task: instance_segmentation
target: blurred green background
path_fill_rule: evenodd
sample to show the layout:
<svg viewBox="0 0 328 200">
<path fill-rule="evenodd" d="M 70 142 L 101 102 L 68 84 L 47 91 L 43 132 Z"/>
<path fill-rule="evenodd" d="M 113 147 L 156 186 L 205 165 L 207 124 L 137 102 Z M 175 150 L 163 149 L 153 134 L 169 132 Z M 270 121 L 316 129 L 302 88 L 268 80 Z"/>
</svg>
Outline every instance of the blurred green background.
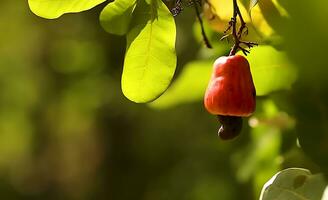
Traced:
<svg viewBox="0 0 328 200">
<path fill-rule="evenodd" d="M 216 134 L 218 127 L 217 119 L 206 112 L 201 101 L 178 105 L 167 109 L 155 109 L 148 105 L 132 103 L 123 96 L 120 85 L 126 39 L 105 33 L 99 24 L 98 17 L 104 4 L 86 12 L 65 15 L 57 20 L 46 20 L 31 14 L 26 1 L 1 0 L 0 6 L 0 199 L 10 200 L 23 199 L 60 199 L 167 200 L 214 200 L 257 199 L 263 184 L 280 169 L 288 167 L 305 167 L 314 172 L 327 170 L 327 133 L 327 81 L 327 61 L 325 57 L 327 45 L 327 29 L 324 25 L 327 14 L 321 11 L 324 1 L 313 2 L 310 7 L 306 3 L 281 2 L 295 19 L 280 32 L 284 37 L 286 51 L 299 70 L 299 79 L 293 91 L 283 91 L 260 97 L 255 115 L 248 120 L 244 120 L 244 129 L 240 137 L 235 140 L 227 142 L 219 140 Z M 192 9 L 187 8 L 177 17 L 178 35 L 177 51 L 178 59 L 177 78 L 184 65 L 206 51 L 192 33 L 195 16 Z M 309 136 L 300 142 L 308 153 L 317 164 L 306 157 L 297 143 L 297 135 Z M 320 140 L 323 145 L 311 150 Z M 304 13 L 305 9 L 313 14 L 309 17 Z M 315 36 L 321 38 L 319 43 Z"/>
</svg>

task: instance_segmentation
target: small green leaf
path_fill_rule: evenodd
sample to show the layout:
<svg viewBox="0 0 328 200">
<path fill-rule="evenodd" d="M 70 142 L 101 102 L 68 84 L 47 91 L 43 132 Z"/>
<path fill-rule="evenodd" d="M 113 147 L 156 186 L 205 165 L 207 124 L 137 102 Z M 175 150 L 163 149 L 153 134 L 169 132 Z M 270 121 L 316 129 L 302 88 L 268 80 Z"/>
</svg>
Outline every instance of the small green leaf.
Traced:
<svg viewBox="0 0 328 200">
<path fill-rule="evenodd" d="M 281 171 L 271 178 L 264 186 L 261 193 L 260 200 L 287 200 L 285 199 L 292 200 L 318 200 L 322 199 L 323 193 L 325 189 L 327 184 L 324 179 L 323 175 L 319 174 L 312 175 L 311 172 L 305 169 L 297 168 L 292 168 Z"/>
<path fill-rule="evenodd" d="M 168 87 L 174 74 L 176 66 L 176 55 L 175 51 L 176 29 L 173 16 L 165 5 L 161 0 L 152 0 L 150 5 L 148 4 L 144 0 L 139 1 L 133 14 L 133 19 L 131 23 L 131 28 L 127 35 L 127 51 L 125 57 L 122 79 L 122 89 L 125 96 L 132 101 L 139 103 L 143 103 L 151 101 L 160 96 Z"/>
<path fill-rule="evenodd" d="M 74 13 L 84 11 L 92 8 L 103 2 L 107 1 L 105 0 L 28 0 L 29 6 L 32 12 L 39 16 L 44 18 L 51 19 L 57 18 L 66 13 Z"/>
<path fill-rule="evenodd" d="M 202 61 L 197 61 L 190 63 L 186 65 L 176 81 L 172 85 L 160 98 L 148 105 L 154 108 L 161 109 L 167 108 L 178 104 L 191 102 L 198 101 L 202 98 L 205 92 L 210 76 L 212 69 L 212 67 L 214 60 L 206 60 Z"/>
<path fill-rule="evenodd" d="M 255 47 L 247 57 L 250 64 L 251 70 L 253 76 L 253 80 L 256 88 L 257 95 L 260 96 L 266 95 L 272 92 L 286 89 L 290 89 L 291 85 L 296 81 L 297 76 L 297 72 L 295 67 L 291 63 L 284 52 L 278 51 L 270 46 L 264 46 L 262 45 L 258 47 Z"/>
<path fill-rule="evenodd" d="M 130 23 L 133 11 L 135 7 L 136 1 L 137 0 L 115 0 L 115 1 L 108 4 L 103 10 L 100 15 L 100 22 L 103 28 L 108 32 L 114 34 L 120 35 L 124 35 L 127 33 Z"/>
</svg>

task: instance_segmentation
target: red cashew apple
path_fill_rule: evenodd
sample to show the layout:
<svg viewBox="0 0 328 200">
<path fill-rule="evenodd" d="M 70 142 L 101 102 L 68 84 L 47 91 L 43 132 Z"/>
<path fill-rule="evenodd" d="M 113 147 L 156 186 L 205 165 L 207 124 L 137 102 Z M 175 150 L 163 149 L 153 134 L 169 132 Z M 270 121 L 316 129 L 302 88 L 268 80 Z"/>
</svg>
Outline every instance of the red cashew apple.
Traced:
<svg viewBox="0 0 328 200">
<path fill-rule="evenodd" d="M 204 101 L 205 108 L 212 114 L 219 116 L 219 120 L 222 125 L 219 131 L 219 134 L 222 139 L 230 139 L 239 134 L 242 124 L 241 117 L 245 117 L 249 116 L 254 112 L 256 104 L 256 100 L 255 98 L 256 94 L 249 64 L 246 58 L 240 55 L 234 55 L 232 56 L 224 56 L 217 59 L 214 64 L 211 78 L 205 94 Z"/>
<path fill-rule="evenodd" d="M 240 55 L 236 55 L 232 56 L 224 56 L 217 59 L 214 64 L 212 76 L 205 94 L 204 103 L 206 108 L 210 113 L 215 115 L 232 116 L 236 116 L 245 117 L 250 115 L 254 112 L 256 103 L 255 96 L 255 88 L 253 82 L 249 64 L 246 58 Z"/>
</svg>

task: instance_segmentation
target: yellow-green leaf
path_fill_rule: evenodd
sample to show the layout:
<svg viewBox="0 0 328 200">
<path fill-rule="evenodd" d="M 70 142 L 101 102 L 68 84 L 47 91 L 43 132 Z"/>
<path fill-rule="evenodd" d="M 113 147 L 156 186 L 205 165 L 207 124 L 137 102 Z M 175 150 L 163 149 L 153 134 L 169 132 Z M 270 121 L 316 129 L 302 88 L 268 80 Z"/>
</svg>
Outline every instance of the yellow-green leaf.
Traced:
<svg viewBox="0 0 328 200">
<path fill-rule="evenodd" d="M 266 95 L 272 92 L 286 89 L 290 89 L 291 86 L 295 81 L 297 77 L 297 71 L 296 69 L 289 60 L 287 56 L 283 51 L 279 51 L 270 46 L 263 46 L 255 47 L 247 57 L 251 67 L 251 71 L 253 76 L 253 80 L 256 88 L 257 95 L 259 96 Z"/>
<path fill-rule="evenodd" d="M 122 89 L 125 96 L 132 101 L 139 103 L 149 102 L 160 96 L 168 87 L 174 74 L 176 66 L 176 55 L 175 51 L 176 29 L 173 16 L 165 5 L 161 0 L 152 0 L 150 4 L 148 4 L 144 0 L 139 1 L 133 14 L 133 19 L 131 23 L 131 28 L 127 35 L 127 51 L 125 56 L 124 67 L 122 77 Z"/>
<path fill-rule="evenodd" d="M 101 3 L 105 2 L 107 0 L 28 0 L 29 6 L 32 12 L 39 16 L 44 18 L 51 19 L 57 18 L 66 13 L 74 13 L 84 11 L 92 8 Z"/>
<path fill-rule="evenodd" d="M 249 13 L 253 7 L 256 6 L 259 0 L 250 0 L 249 7 Z"/>
<path fill-rule="evenodd" d="M 128 30 L 132 15 L 134 8 L 135 8 L 136 0 L 115 0 L 115 1 L 108 4 L 103 10 L 100 15 L 100 22 L 103 28 L 108 32 L 113 34 L 122 35 L 126 34 Z"/>
</svg>

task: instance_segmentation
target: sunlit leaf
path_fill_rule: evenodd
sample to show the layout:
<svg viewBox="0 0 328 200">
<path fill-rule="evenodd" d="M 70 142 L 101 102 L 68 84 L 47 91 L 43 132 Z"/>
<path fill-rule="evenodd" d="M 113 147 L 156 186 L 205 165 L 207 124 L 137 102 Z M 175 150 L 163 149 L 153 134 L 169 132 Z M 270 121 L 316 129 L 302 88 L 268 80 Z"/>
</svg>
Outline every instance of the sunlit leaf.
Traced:
<svg viewBox="0 0 328 200">
<path fill-rule="evenodd" d="M 278 173 L 267 182 L 264 186 L 261 193 L 260 200 L 306 200 L 304 199 L 313 200 L 320 200 L 323 194 L 325 188 L 327 184 L 323 176 L 319 174 L 312 175 L 310 171 L 305 169 L 295 168 L 291 168 L 282 171 Z"/>
<path fill-rule="evenodd" d="M 176 66 L 176 57 L 175 48 L 176 30 L 173 16 L 165 5 L 161 0 L 153 0 L 150 5 L 143 1 L 139 1 L 134 12 L 130 30 L 127 35 L 127 50 L 124 63 L 124 68 L 122 78 L 122 89 L 125 96 L 129 99 L 135 102 L 140 103 L 152 101 L 161 95 L 168 87 L 174 74 Z"/>
<path fill-rule="evenodd" d="M 215 30 L 219 32 L 223 32 L 228 26 L 228 22 L 230 21 L 233 14 L 233 2 L 230 0 L 208 0 L 209 4 L 205 4 L 204 9 L 204 13 L 205 17 L 207 17 L 209 23 Z M 243 15 L 244 19 L 245 22 L 249 23 L 250 19 L 245 8 L 241 3 L 242 2 L 238 1 L 240 10 Z"/>
<path fill-rule="evenodd" d="M 197 61 L 190 63 L 186 65 L 176 81 L 172 85 L 161 97 L 149 105 L 155 108 L 167 108 L 178 104 L 191 102 L 198 101 L 202 98 L 205 92 L 210 76 L 212 68 L 213 60 L 207 60 L 203 61 Z"/>
<path fill-rule="evenodd" d="M 29 6 L 32 12 L 41 17 L 51 19 L 57 18 L 66 13 L 74 13 L 84 11 L 90 9 L 99 4 L 106 1 L 107 0 L 28 0 Z"/>
<path fill-rule="evenodd" d="M 261 42 L 274 41 L 277 39 L 277 34 L 275 29 L 281 27 L 281 23 L 286 19 L 282 17 L 287 15 L 283 7 L 275 0 L 261 0 L 263 1 L 255 0 L 246 1 L 244 0 L 240 0 L 236 2 L 238 2 L 241 13 L 248 28 L 248 35 L 244 37 L 248 40 Z M 233 11 L 232 0 L 209 0 L 210 6 L 205 4 L 204 9 L 204 14 L 213 29 L 219 32 L 223 32 L 228 27 L 228 23 L 231 19 Z"/>
<path fill-rule="evenodd" d="M 115 1 L 108 4 L 103 10 L 100 15 L 100 21 L 102 26 L 106 31 L 110 33 L 119 35 L 123 35 L 127 33 L 130 22 L 131 21 L 132 13 L 135 7 L 136 0 L 115 0 Z"/>
<path fill-rule="evenodd" d="M 233 5 L 231 0 L 211 0 L 207 1 L 209 2 L 211 6 L 205 4 L 204 9 L 204 15 L 206 18 L 210 26 L 216 31 L 222 33 L 227 29 L 229 22 L 231 19 L 233 15 Z M 260 41 L 262 40 L 261 35 L 261 31 L 257 32 L 255 28 L 257 26 L 253 26 L 251 22 L 251 19 L 248 12 L 248 4 L 246 7 L 241 3 L 244 2 L 240 0 L 236 2 L 238 2 L 240 11 L 241 11 L 244 21 L 245 21 L 248 28 L 248 34 L 249 35 L 245 36 L 248 40 L 256 41 Z"/>
<path fill-rule="evenodd" d="M 250 0 L 249 10 L 250 12 L 252 8 L 256 6 L 259 0 Z"/>
<path fill-rule="evenodd" d="M 295 81 L 297 77 L 297 72 L 295 67 L 291 63 L 285 53 L 277 50 L 270 46 L 258 46 L 260 47 L 255 47 L 247 57 L 251 67 L 251 71 L 253 76 L 253 80 L 256 88 L 257 95 L 259 96 L 266 95 L 272 92 L 281 90 L 286 89 L 290 89 L 291 86 Z"/>
<path fill-rule="evenodd" d="M 252 22 L 257 30 L 261 31 L 264 36 L 273 36 L 274 32 L 280 34 L 283 29 L 284 31 L 285 27 L 286 21 L 288 21 L 288 12 L 276 1 L 278 0 L 261 0 L 263 1 L 258 1 L 257 6 L 253 7 L 251 11 Z"/>
</svg>

